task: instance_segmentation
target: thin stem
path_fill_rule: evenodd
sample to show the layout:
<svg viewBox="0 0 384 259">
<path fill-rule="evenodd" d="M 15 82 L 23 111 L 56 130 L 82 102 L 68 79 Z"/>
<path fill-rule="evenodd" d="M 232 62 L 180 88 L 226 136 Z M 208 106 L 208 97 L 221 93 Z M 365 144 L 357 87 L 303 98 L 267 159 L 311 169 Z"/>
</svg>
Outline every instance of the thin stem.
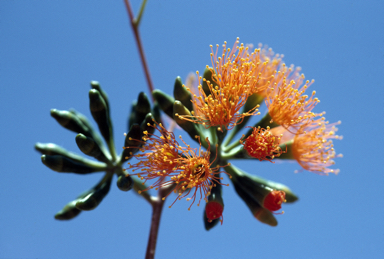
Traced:
<svg viewBox="0 0 384 259">
<path fill-rule="evenodd" d="M 145 7 L 147 2 L 147 0 L 143 0 L 143 1 L 138 14 L 136 19 L 135 20 L 135 26 L 138 27 L 140 23 Z"/>
<path fill-rule="evenodd" d="M 166 196 L 165 194 L 168 190 L 165 188 L 159 188 L 158 196 L 156 200 L 153 200 L 152 207 L 152 209 L 153 207 L 151 224 L 146 253 L 145 259 L 153 259 L 154 257 L 156 248 L 158 232 L 159 230 L 160 220 L 163 208 L 165 201 L 166 200 L 162 198 Z"/>
<path fill-rule="evenodd" d="M 125 5 L 130 19 L 130 23 L 133 31 L 139 52 L 141 61 L 143 66 L 143 68 L 150 93 L 154 90 L 153 84 L 152 81 L 147 63 L 144 52 L 140 36 L 138 29 L 138 22 L 136 22 L 129 0 L 124 0 Z M 143 9 L 144 9 L 145 3 L 143 3 L 142 8 Z M 151 95 L 152 101 L 154 101 L 152 94 Z"/>
</svg>

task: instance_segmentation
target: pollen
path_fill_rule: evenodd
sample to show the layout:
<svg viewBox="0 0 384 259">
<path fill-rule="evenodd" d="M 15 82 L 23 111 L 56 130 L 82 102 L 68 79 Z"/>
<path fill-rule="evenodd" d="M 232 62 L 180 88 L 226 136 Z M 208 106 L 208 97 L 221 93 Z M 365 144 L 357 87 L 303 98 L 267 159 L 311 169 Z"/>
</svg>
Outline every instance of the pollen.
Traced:
<svg viewBox="0 0 384 259">
<path fill-rule="evenodd" d="M 261 161 L 265 160 L 272 162 L 272 159 L 279 157 L 282 153 L 286 153 L 279 146 L 282 135 L 276 136 L 272 134 L 269 127 L 266 129 L 258 127 L 254 127 L 251 135 L 244 140 L 240 140 L 240 142 L 244 147 L 244 148 L 251 157 L 258 159 Z"/>
</svg>

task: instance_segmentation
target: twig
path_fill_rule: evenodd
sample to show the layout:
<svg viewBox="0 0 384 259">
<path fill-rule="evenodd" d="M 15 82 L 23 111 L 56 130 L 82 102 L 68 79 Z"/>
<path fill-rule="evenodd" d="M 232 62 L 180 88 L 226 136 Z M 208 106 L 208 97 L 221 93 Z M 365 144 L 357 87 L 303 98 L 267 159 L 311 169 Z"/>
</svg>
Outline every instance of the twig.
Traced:
<svg viewBox="0 0 384 259">
<path fill-rule="evenodd" d="M 125 5 L 130 19 L 130 22 L 136 41 L 140 56 L 145 74 L 145 75 L 150 92 L 151 94 L 154 89 L 152 81 L 149 70 L 144 53 L 140 36 L 138 29 L 139 19 L 135 20 L 132 9 L 130 5 L 129 0 L 124 0 Z M 143 1 L 142 9 L 144 9 L 145 3 L 147 1 Z M 142 18 L 141 17 L 143 10 L 140 10 L 141 15 L 138 17 Z M 155 100 L 154 99 L 152 95 L 151 96 L 153 102 Z"/>
</svg>

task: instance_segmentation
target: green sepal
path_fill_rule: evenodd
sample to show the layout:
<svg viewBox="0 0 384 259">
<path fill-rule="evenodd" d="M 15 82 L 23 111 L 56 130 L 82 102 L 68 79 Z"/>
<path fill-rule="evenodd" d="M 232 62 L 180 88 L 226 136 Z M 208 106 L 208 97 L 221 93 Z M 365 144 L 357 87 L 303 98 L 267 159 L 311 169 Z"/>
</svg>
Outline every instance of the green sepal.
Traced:
<svg viewBox="0 0 384 259">
<path fill-rule="evenodd" d="M 245 203 L 250 210 L 253 216 L 261 222 L 271 226 L 277 226 L 278 223 L 276 219 L 271 212 L 264 208 L 257 202 L 240 186 L 235 182 L 233 183 L 236 192 L 239 196 Z"/>
<path fill-rule="evenodd" d="M 173 109 L 174 99 L 170 96 L 160 90 L 156 89 L 152 92 L 152 95 L 154 98 L 158 103 L 162 111 L 168 115 L 169 117 L 173 119 Z"/>
<path fill-rule="evenodd" d="M 174 113 L 174 119 L 178 125 L 188 133 L 192 139 L 196 140 L 195 136 L 200 136 L 200 133 L 195 123 L 192 122 L 184 119 L 179 118 L 179 114 L 181 116 L 191 116 L 190 112 L 181 102 L 176 100 L 173 107 Z"/>
<path fill-rule="evenodd" d="M 133 178 L 128 175 L 120 175 L 118 178 L 117 183 L 117 187 L 122 191 L 127 191 L 131 190 L 134 184 Z"/>
<path fill-rule="evenodd" d="M 111 176 L 107 176 L 107 180 L 103 181 L 105 178 L 96 186 L 92 192 L 80 199 L 76 201 L 76 208 L 80 209 L 81 210 L 86 210 L 86 211 L 95 209 L 101 202 L 108 193 L 110 189 L 112 177 L 112 174 Z"/>
<path fill-rule="evenodd" d="M 92 89 L 89 91 L 90 107 L 91 113 L 99 128 L 101 134 L 107 142 L 107 143 L 113 140 L 113 136 L 112 125 L 110 122 L 109 116 L 109 112 L 107 106 L 107 105 L 102 96 L 96 89 Z"/>
<path fill-rule="evenodd" d="M 77 161 L 70 158 L 66 156 L 60 155 L 45 155 L 44 153 L 41 157 L 43 163 L 52 170 L 59 172 L 70 172 L 80 174 L 85 174 L 102 171 L 105 171 L 107 167 L 105 164 L 93 162 L 94 161 L 86 162 L 77 160 Z"/>
<path fill-rule="evenodd" d="M 175 100 L 179 100 L 185 107 L 191 111 L 193 111 L 192 96 L 191 94 L 183 85 L 181 78 L 178 76 L 175 81 L 174 88 L 174 96 Z"/>
<path fill-rule="evenodd" d="M 120 164 L 128 160 L 134 153 L 138 151 L 141 145 L 141 128 L 139 125 L 135 124 L 133 125 L 132 125 L 130 130 L 126 136 L 123 149 L 124 149 L 121 155 L 121 160 Z"/>
<path fill-rule="evenodd" d="M 79 133 L 76 137 L 76 142 L 80 150 L 85 154 L 89 156 L 91 156 L 102 162 L 108 163 L 110 162 L 104 154 L 103 152 L 97 143 L 91 138 Z"/>
<path fill-rule="evenodd" d="M 207 231 L 208 231 L 218 224 L 220 220 L 219 218 L 215 219 L 211 221 L 209 221 L 206 215 L 206 212 L 204 208 L 203 216 L 204 226 Z"/>
<path fill-rule="evenodd" d="M 69 220 L 77 216 L 81 213 L 81 210 L 80 210 L 76 208 L 76 204 L 77 200 L 74 200 L 65 205 L 63 209 L 56 213 L 54 217 L 58 220 Z"/>
<path fill-rule="evenodd" d="M 148 113 L 143 121 L 140 126 L 142 132 L 146 131 L 150 134 L 153 134 L 155 130 L 154 123 L 155 123 L 154 120 L 153 115 L 150 113 Z"/>
<path fill-rule="evenodd" d="M 74 113 L 67 111 L 63 111 L 55 109 L 51 109 L 50 113 L 53 118 L 63 127 L 76 133 L 81 133 L 85 135 L 90 135 L 90 133 L 88 127 L 82 123 L 78 116 L 77 117 Z"/>
</svg>

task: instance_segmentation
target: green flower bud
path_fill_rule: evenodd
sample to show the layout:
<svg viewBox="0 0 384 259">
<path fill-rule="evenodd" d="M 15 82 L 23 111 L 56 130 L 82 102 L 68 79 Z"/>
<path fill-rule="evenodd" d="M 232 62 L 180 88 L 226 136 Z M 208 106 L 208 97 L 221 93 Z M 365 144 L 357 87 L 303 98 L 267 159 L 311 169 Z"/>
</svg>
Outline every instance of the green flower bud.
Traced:
<svg viewBox="0 0 384 259">
<path fill-rule="evenodd" d="M 184 116 L 191 116 L 190 112 L 181 102 L 176 100 L 173 107 L 174 111 L 174 118 L 178 125 L 182 128 L 190 135 L 192 139 L 195 139 L 195 136 L 200 136 L 200 134 L 196 124 L 191 121 L 179 118 L 179 115 Z"/>
<path fill-rule="evenodd" d="M 261 222 L 267 224 L 271 226 L 277 226 L 278 223 L 276 219 L 271 212 L 264 208 L 257 202 L 240 186 L 235 182 L 234 183 L 235 190 L 239 196 L 246 204 L 249 209 L 256 219 L 257 219 Z"/>
<path fill-rule="evenodd" d="M 111 183 L 112 177 L 110 177 L 105 180 L 107 181 L 102 182 L 95 187 L 95 190 L 84 197 L 84 198 L 77 200 L 76 205 L 77 208 L 81 210 L 92 210 L 96 208 L 101 202 L 108 193 L 109 192 Z"/>
<path fill-rule="evenodd" d="M 103 99 L 104 100 L 108 111 L 110 111 L 109 101 L 108 96 L 106 93 L 101 87 L 98 81 L 91 81 L 91 87 L 92 89 L 96 89 L 101 95 Z"/>
<path fill-rule="evenodd" d="M 54 215 L 55 219 L 60 220 L 69 220 L 75 217 L 81 213 L 81 210 L 80 210 L 76 208 L 76 204 L 77 200 L 74 200 L 69 203 L 61 210 Z"/>
<path fill-rule="evenodd" d="M 55 109 L 51 109 L 50 113 L 53 118 L 55 118 L 58 123 L 65 128 L 74 132 L 78 133 L 82 133 L 85 135 L 90 135 L 90 133 L 88 127 L 84 125 L 80 119 L 74 114 L 68 111 L 62 111 Z"/>
<path fill-rule="evenodd" d="M 126 161 L 138 150 L 141 145 L 141 129 L 139 125 L 135 124 L 134 124 L 126 136 L 122 154 L 121 157 L 121 163 L 125 162 Z"/>
<path fill-rule="evenodd" d="M 100 136 L 97 131 L 95 131 L 93 127 L 87 118 L 82 114 L 73 109 L 70 109 L 70 112 L 78 117 L 85 127 L 86 126 L 88 129 L 88 134 L 83 133 L 85 136 L 90 137 L 95 141 L 103 152 L 106 157 L 107 157 L 110 161 L 111 157 L 104 144 Z"/>
<path fill-rule="evenodd" d="M 112 125 L 110 122 L 109 116 L 109 112 L 106 103 L 102 97 L 102 96 L 97 90 L 93 89 L 92 88 L 89 92 L 90 106 L 91 113 L 94 119 L 97 123 L 101 134 L 107 142 L 109 142 L 113 140 L 113 136 Z"/>
<path fill-rule="evenodd" d="M 169 117 L 173 119 L 173 109 L 174 99 L 170 96 L 161 91 L 162 90 L 155 89 L 152 93 L 152 94 L 154 98 L 158 103 L 162 111 L 168 115 Z"/>
<path fill-rule="evenodd" d="M 174 98 L 182 103 L 185 107 L 191 111 L 193 110 L 193 106 L 191 100 L 192 100 L 192 96 L 190 92 L 184 87 L 183 86 L 181 78 L 178 76 L 175 81 L 174 88 Z"/>
<path fill-rule="evenodd" d="M 134 184 L 134 183 L 131 177 L 127 175 L 121 175 L 118 177 L 117 184 L 118 188 L 122 191 L 127 191 L 131 190 Z"/>
<path fill-rule="evenodd" d="M 211 95 L 211 92 L 207 83 L 208 80 L 212 85 L 212 86 L 215 87 L 218 85 L 213 81 L 213 75 L 212 70 L 214 69 L 210 68 L 205 68 L 203 75 L 203 79 L 202 86 L 204 93 L 205 91 L 206 96 Z"/>
<path fill-rule="evenodd" d="M 93 162 L 94 161 L 88 161 L 84 159 L 80 160 L 76 160 L 72 159 L 67 156 L 59 155 L 42 155 L 41 159 L 44 164 L 52 170 L 59 172 L 71 172 L 79 174 L 86 174 L 101 171 L 105 171 L 107 167 L 105 164 Z"/>
<path fill-rule="evenodd" d="M 151 112 L 152 113 L 154 118 L 156 122 L 160 123 L 161 119 L 161 115 L 160 108 L 159 104 L 156 102 L 155 101 L 153 108 Z"/>
<path fill-rule="evenodd" d="M 155 130 L 154 126 L 153 128 L 154 120 L 153 115 L 150 113 L 148 113 L 145 118 L 141 125 L 140 126 L 142 132 L 146 131 L 150 134 L 153 134 Z M 151 125 L 153 126 L 150 126 Z"/>
<path fill-rule="evenodd" d="M 76 142 L 80 150 L 85 154 L 93 157 L 102 162 L 109 163 L 109 161 L 104 154 L 96 142 L 91 138 L 84 135 L 80 133 L 76 137 Z"/>
</svg>

